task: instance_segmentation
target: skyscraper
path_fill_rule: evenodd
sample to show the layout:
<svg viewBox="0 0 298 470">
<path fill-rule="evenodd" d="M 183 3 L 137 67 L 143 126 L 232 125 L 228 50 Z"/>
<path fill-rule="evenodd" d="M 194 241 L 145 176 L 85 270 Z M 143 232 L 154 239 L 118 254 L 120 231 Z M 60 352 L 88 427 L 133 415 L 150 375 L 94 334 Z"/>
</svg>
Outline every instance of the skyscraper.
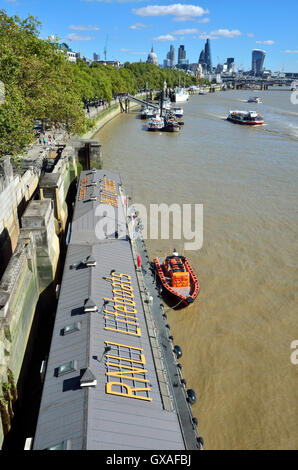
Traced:
<svg viewBox="0 0 298 470">
<path fill-rule="evenodd" d="M 206 68 L 205 57 L 205 53 L 204 49 L 203 49 L 200 54 L 199 60 L 198 63 L 202 66 L 202 70 L 205 70 Z"/>
<path fill-rule="evenodd" d="M 266 52 L 262 50 L 253 50 L 252 53 L 252 71 L 253 75 L 261 75 L 263 70 L 264 63 L 266 55 Z"/>
<path fill-rule="evenodd" d="M 205 59 L 207 66 L 207 71 L 210 72 L 212 71 L 212 67 L 211 54 L 210 40 L 208 38 L 205 45 Z"/>
<path fill-rule="evenodd" d="M 212 70 L 211 52 L 210 41 L 211 40 L 207 39 L 206 42 L 204 49 L 201 52 L 199 59 L 199 64 L 201 64 L 204 71 L 211 72 Z"/>
<path fill-rule="evenodd" d="M 185 47 L 184 45 L 180 45 L 179 49 L 178 50 L 178 65 L 185 63 L 186 55 Z"/>
<path fill-rule="evenodd" d="M 167 55 L 167 59 L 169 60 L 169 65 L 170 67 L 174 67 L 175 65 L 175 49 L 173 45 L 171 45 L 170 48 L 170 50 Z"/>
<path fill-rule="evenodd" d="M 227 63 L 228 69 L 231 69 L 232 68 L 232 64 L 235 62 L 234 58 L 227 58 Z"/>
</svg>

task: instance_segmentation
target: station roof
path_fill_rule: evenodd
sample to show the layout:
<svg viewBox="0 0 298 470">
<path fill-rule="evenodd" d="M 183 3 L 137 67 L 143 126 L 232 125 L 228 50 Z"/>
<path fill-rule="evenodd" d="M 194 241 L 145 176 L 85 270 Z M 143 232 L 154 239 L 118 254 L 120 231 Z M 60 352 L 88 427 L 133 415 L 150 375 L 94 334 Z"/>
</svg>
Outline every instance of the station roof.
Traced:
<svg viewBox="0 0 298 470">
<path fill-rule="evenodd" d="M 37 450 L 52 449 L 97 450 L 185 449 L 184 443 L 176 410 L 168 411 L 164 409 L 152 353 L 126 222 L 120 178 L 117 173 L 98 170 L 94 172 L 82 172 L 80 179 L 60 293 L 33 449 Z"/>
</svg>

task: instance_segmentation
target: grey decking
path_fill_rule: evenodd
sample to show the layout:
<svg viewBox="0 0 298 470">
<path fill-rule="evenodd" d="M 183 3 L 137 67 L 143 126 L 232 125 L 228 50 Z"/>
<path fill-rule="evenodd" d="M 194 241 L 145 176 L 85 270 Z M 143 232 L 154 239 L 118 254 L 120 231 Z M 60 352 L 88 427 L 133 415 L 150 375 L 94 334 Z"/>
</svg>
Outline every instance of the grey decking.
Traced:
<svg viewBox="0 0 298 470">
<path fill-rule="evenodd" d="M 120 196 L 115 214 L 117 219 L 116 230 L 123 238 L 115 238 L 113 233 L 105 231 L 100 239 L 96 236 L 95 228 L 100 219 L 95 213 L 100 205 L 99 196 L 100 184 L 104 175 L 116 182 L 118 196 L 121 182 L 118 174 L 110 171 L 97 171 L 95 173 L 82 172 L 80 181 L 89 173 L 90 181 L 98 183 L 86 189 L 84 200 L 77 200 L 72 225 L 71 237 L 67 253 L 51 346 L 48 362 L 33 449 L 40 450 L 65 443 L 65 447 L 73 450 L 128 449 L 186 449 L 176 411 L 166 411 L 163 407 L 148 334 L 129 238 L 126 228 L 124 211 Z M 113 345 L 111 351 L 105 353 L 107 342 L 125 345 L 121 354 L 126 354 L 127 347 L 142 348 L 146 361 L 146 387 L 150 388 L 150 392 L 135 392 L 139 396 L 150 397 L 150 401 L 107 393 L 107 365 L 109 355 L 116 355 Z M 136 305 L 138 325 L 141 330 L 141 337 L 117 331 L 106 330 L 114 323 L 105 319 L 104 308 L 104 299 L 113 297 L 111 281 L 103 278 L 110 275 L 111 270 L 131 276 L 131 284 Z M 57 368 L 70 361 L 75 361 L 75 370 L 57 377 Z M 86 380 L 96 378 L 96 386 L 80 387 L 80 381 L 83 376 Z M 97 311 L 83 312 L 87 298 L 97 306 Z M 68 334 L 63 334 L 63 328 L 74 323 L 78 323 L 79 329 Z M 96 267 L 86 267 L 83 263 L 89 255 L 96 260 Z M 140 387 L 140 381 L 133 382 L 128 380 L 132 387 Z M 97 201 L 89 200 L 90 195 L 97 196 Z"/>
</svg>

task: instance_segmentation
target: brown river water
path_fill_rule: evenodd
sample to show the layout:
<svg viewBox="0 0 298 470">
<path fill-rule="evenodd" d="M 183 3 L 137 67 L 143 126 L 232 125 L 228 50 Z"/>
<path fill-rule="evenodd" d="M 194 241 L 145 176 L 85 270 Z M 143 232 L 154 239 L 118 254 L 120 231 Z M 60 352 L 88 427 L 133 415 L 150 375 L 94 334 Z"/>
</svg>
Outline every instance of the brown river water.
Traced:
<svg viewBox="0 0 298 470">
<path fill-rule="evenodd" d="M 297 366 L 291 363 L 291 342 L 297 339 L 298 273 L 297 265 L 298 251 L 298 106 L 290 102 L 291 91 L 276 89 L 258 93 L 264 104 L 248 104 L 244 102 L 252 94 L 248 91 L 229 91 L 201 96 L 191 96 L 190 101 L 184 104 L 184 125 L 180 134 L 154 133 L 146 131 L 146 121 L 140 120 L 137 107 L 127 115 L 121 115 L 110 122 L 95 135 L 103 146 L 104 168 L 120 171 L 125 189 L 134 202 L 148 206 L 153 203 L 204 204 L 204 239 L 202 249 L 194 251 L 184 251 L 199 277 L 201 288 L 200 295 L 194 304 L 182 310 L 166 312 L 175 343 L 181 346 L 183 353 L 181 361 L 188 388 L 193 388 L 198 398 L 192 410 L 199 422 L 199 432 L 204 437 L 205 449 L 298 449 Z M 230 123 L 224 119 L 231 109 L 258 110 L 265 118 L 265 126 L 251 128 Z M 151 240 L 146 241 L 150 258 L 171 253 L 174 247 L 182 253 L 185 240 Z"/>
</svg>

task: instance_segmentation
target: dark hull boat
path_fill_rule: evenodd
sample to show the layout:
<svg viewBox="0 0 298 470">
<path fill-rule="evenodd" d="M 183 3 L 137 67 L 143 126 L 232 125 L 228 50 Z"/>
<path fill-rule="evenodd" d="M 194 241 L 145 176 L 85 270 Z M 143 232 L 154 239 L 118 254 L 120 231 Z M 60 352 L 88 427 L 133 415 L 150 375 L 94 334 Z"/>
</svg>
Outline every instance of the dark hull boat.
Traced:
<svg viewBox="0 0 298 470">
<path fill-rule="evenodd" d="M 164 118 L 164 124 L 163 131 L 168 132 L 179 132 L 181 128 L 180 126 L 181 126 L 179 122 L 176 119 L 173 113 L 166 113 L 165 117 Z"/>
<path fill-rule="evenodd" d="M 188 305 L 194 302 L 199 293 L 200 288 L 199 281 L 186 257 L 177 255 L 179 254 L 175 252 L 171 256 L 158 258 L 154 258 L 154 265 L 163 289 L 173 297 L 176 299 L 179 304 Z"/>
</svg>

